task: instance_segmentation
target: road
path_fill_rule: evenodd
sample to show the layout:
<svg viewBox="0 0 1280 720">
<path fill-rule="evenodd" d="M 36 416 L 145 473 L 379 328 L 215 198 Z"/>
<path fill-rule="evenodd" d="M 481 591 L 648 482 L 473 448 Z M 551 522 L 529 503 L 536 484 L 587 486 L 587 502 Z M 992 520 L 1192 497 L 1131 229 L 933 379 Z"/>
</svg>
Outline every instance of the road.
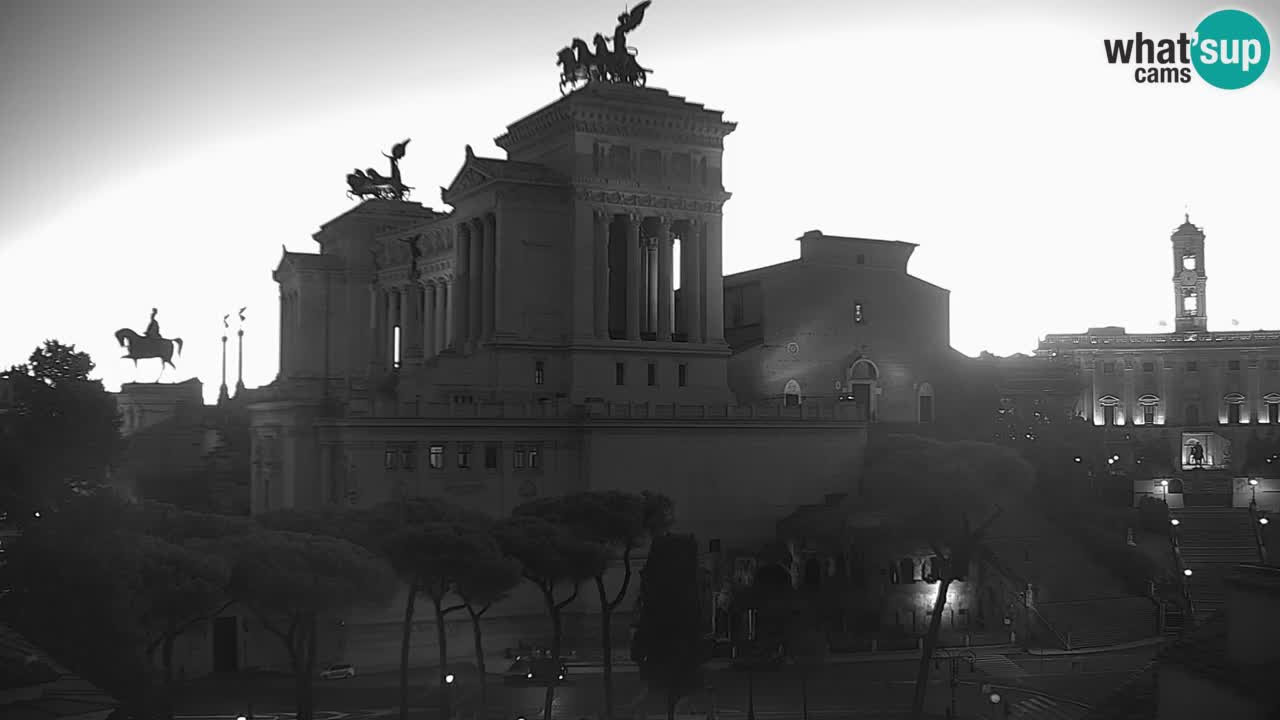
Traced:
<svg viewBox="0 0 1280 720">
<path fill-rule="evenodd" d="M 990 683 L 1010 707 L 1010 719 L 1076 720 L 1153 657 L 1157 648 L 1142 649 L 1085 656 L 1037 657 L 1019 653 L 984 654 L 978 658 L 974 671 L 962 662 L 955 690 L 958 711 L 962 717 L 982 717 L 993 709 L 979 688 Z M 910 705 L 917 663 L 914 659 L 895 658 L 883 660 L 830 664 L 807 673 L 810 716 L 816 720 L 893 718 Z M 290 720 L 292 708 L 292 680 L 274 676 L 193 692 L 179 705 L 185 720 L 234 720 L 253 700 L 255 720 Z M 316 720 L 371 720 L 397 716 L 398 691 L 393 674 L 342 681 L 317 681 L 315 707 L 325 710 Z M 755 715 L 762 720 L 799 719 L 802 701 L 800 673 L 795 667 L 778 671 L 753 673 Z M 746 717 L 748 673 L 723 670 L 707 673 L 708 691 L 681 710 L 703 716 L 714 702 L 717 715 L 732 720 Z M 599 674 L 572 674 L 567 684 L 557 689 L 552 718 L 564 720 L 596 717 L 604 703 Z M 543 688 L 511 687 L 492 676 L 489 683 L 489 717 L 496 718 L 541 717 Z M 666 717 L 660 698 L 646 698 L 640 677 L 633 671 L 614 675 L 617 715 Z M 437 720 L 438 694 L 423 691 L 426 672 L 413 678 L 411 720 Z M 931 674 L 929 707 L 940 716 L 951 695 L 948 665 L 943 661 Z M 453 696 L 457 707 L 467 714 L 475 710 L 476 675 L 461 673 Z"/>
</svg>

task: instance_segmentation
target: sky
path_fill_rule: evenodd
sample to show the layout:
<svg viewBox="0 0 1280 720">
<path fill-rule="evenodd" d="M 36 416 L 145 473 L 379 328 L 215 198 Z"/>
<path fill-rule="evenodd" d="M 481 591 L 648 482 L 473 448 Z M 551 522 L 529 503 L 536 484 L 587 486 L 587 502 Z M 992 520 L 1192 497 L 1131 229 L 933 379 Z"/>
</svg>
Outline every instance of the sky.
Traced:
<svg viewBox="0 0 1280 720">
<path fill-rule="evenodd" d="M 1280 328 L 1280 306 L 1270 296 L 1280 251 L 1276 200 L 1280 142 L 1280 66 L 1247 88 L 1225 92 L 1201 82 L 1155 85 L 1134 83 L 1132 68 L 1107 64 L 1103 39 L 1176 36 L 1224 6 L 1252 12 L 1278 40 L 1280 6 L 1267 2 L 1070 1 L 655 0 L 629 40 L 656 86 L 724 112 L 739 127 L 725 142 L 724 269 L 730 273 L 793 259 L 805 230 L 917 243 L 911 273 L 951 291 L 952 344 L 965 354 L 1031 352 L 1042 335 L 1110 324 L 1153 333 L 1173 317 L 1169 235 L 1188 213 L 1206 231 L 1209 329 Z M 245 379 L 250 388 L 271 382 L 278 369 L 278 290 L 271 276 L 282 250 L 313 252 L 319 225 L 351 208 L 344 177 L 354 167 L 383 167 L 382 152 L 404 137 L 414 139 L 401 166 L 416 201 L 444 210 L 436 188 L 452 180 L 470 143 L 481 156 L 505 157 L 492 141 L 507 125 L 559 97 L 554 53 L 575 37 L 610 32 L 624 4 L 597 0 L 417 0 L 406 2 L 187 0 L 8 0 L 0 3 L 0 288 L 0 366 L 21 362 L 47 337 L 88 350 L 108 388 L 159 377 L 157 360 L 125 361 L 112 333 L 125 326 L 142 332 L 155 306 L 164 336 L 184 338 L 184 351 L 163 381 L 202 378 L 210 402 L 218 395 L 222 317 L 231 313 L 230 383 L 234 385 L 235 312 L 245 305 Z"/>
</svg>

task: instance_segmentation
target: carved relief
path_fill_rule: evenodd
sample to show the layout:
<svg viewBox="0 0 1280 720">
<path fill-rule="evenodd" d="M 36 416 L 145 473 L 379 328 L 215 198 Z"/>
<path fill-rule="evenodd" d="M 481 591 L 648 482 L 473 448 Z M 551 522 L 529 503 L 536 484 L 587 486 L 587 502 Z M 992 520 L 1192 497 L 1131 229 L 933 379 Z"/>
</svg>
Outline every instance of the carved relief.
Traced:
<svg viewBox="0 0 1280 720">
<path fill-rule="evenodd" d="M 657 197 L 647 194 L 626 194 L 614 191 L 579 189 L 576 195 L 577 199 L 594 203 L 606 203 L 612 205 L 625 205 L 639 207 L 667 209 L 716 214 L 721 212 L 722 202 L 705 201 L 691 198 Z"/>
</svg>

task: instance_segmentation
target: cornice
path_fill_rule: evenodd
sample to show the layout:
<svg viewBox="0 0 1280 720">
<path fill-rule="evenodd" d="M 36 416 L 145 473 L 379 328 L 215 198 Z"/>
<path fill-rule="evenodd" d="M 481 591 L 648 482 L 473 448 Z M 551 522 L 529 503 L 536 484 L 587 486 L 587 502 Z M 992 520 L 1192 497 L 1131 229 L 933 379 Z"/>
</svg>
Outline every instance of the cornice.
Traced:
<svg viewBox="0 0 1280 720">
<path fill-rule="evenodd" d="M 730 193 L 724 193 L 724 199 L 720 201 L 634 191 L 603 190 L 591 188 L 576 188 L 575 193 L 576 199 L 591 203 L 642 208 L 661 209 L 712 214 L 720 214 L 725 200 L 729 197 Z"/>
</svg>

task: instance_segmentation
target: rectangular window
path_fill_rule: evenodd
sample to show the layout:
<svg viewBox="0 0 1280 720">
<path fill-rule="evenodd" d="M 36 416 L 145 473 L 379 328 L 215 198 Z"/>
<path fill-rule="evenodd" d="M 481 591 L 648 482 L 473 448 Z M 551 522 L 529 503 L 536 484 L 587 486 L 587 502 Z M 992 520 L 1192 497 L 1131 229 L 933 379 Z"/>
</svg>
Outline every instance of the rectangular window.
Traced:
<svg viewBox="0 0 1280 720">
<path fill-rule="evenodd" d="M 1280 404 L 1274 403 L 1269 403 L 1267 406 L 1268 419 L 1270 424 L 1280 424 Z"/>
<path fill-rule="evenodd" d="M 413 448 L 403 448 L 400 453 L 401 457 L 401 463 L 400 467 L 405 470 L 413 470 L 416 466 L 416 454 Z"/>
<path fill-rule="evenodd" d="M 657 382 L 656 383 L 657 377 L 656 364 L 651 362 L 647 366 L 647 382 L 648 386 L 656 386 Z"/>
<path fill-rule="evenodd" d="M 545 378 L 545 366 L 543 361 L 535 361 L 534 378 L 534 383 L 537 385 L 543 385 Z"/>
<path fill-rule="evenodd" d="M 615 384 L 619 386 L 625 385 L 625 363 L 619 362 L 615 364 Z"/>
<path fill-rule="evenodd" d="M 1280 370 L 1280 359 L 1267 359 L 1267 369 L 1270 371 L 1276 371 Z"/>
<path fill-rule="evenodd" d="M 1241 420 L 1241 405 L 1239 404 L 1233 403 L 1228 405 L 1228 417 L 1227 422 L 1230 424 L 1240 424 Z"/>
<path fill-rule="evenodd" d="M 1154 372 L 1154 362 L 1144 362 L 1142 365 L 1143 373 L 1150 373 Z"/>
<path fill-rule="evenodd" d="M 855 324 L 862 324 L 864 320 L 863 311 L 863 303 L 855 303 L 854 308 L 854 320 Z"/>
<path fill-rule="evenodd" d="M 1187 361 L 1185 365 L 1186 371 L 1190 372 L 1194 372 L 1198 370 L 1197 361 Z"/>
<path fill-rule="evenodd" d="M 865 254 L 857 254 L 856 259 L 856 264 L 860 265 L 865 264 Z"/>
<path fill-rule="evenodd" d="M 1227 364 L 1229 371 L 1239 371 L 1241 367 L 1240 360 L 1229 360 Z"/>
<path fill-rule="evenodd" d="M 923 395 L 919 397 L 919 423 L 933 423 L 933 396 L 929 395 Z"/>
<path fill-rule="evenodd" d="M 535 470 L 540 468 L 540 450 L 537 446 L 533 447 L 527 448 L 528 469 Z"/>
<path fill-rule="evenodd" d="M 1143 406 L 1143 419 L 1145 425 L 1155 425 L 1155 406 L 1151 405 Z"/>
<path fill-rule="evenodd" d="M 687 364 L 678 364 L 678 387 L 687 387 Z"/>
<path fill-rule="evenodd" d="M 526 450 L 521 447 L 516 447 L 513 453 L 513 468 L 520 471 L 526 467 Z"/>
<path fill-rule="evenodd" d="M 395 449 L 387 448 L 384 453 L 384 469 L 389 470 L 394 470 L 397 466 L 398 453 Z"/>
<path fill-rule="evenodd" d="M 1114 374 L 1115 370 L 1115 361 L 1105 361 L 1103 367 L 1103 373 L 1109 375 Z"/>
<path fill-rule="evenodd" d="M 1115 406 L 1103 406 L 1103 422 L 1104 426 L 1111 426 L 1116 424 L 1116 410 Z"/>
<path fill-rule="evenodd" d="M 496 445 L 486 445 L 484 460 L 486 470 L 493 470 L 498 468 L 499 464 L 500 448 Z"/>
<path fill-rule="evenodd" d="M 436 470 L 443 469 L 445 465 L 444 460 L 445 446 L 442 444 L 432 444 L 429 449 L 429 468 Z"/>
<path fill-rule="evenodd" d="M 458 445 L 457 454 L 457 467 L 460 469 L 469 469 L 471 465 L 472 446 L 468 443 L 463 443 Z"/>
</svg>

